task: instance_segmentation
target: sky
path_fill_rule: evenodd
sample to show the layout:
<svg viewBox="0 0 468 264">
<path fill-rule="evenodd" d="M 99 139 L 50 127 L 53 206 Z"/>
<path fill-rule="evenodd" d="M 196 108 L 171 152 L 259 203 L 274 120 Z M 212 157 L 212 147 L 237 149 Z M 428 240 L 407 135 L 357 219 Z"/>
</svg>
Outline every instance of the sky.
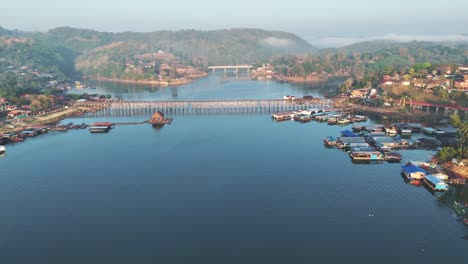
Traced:
<svg viewBox="0 0 468 264">
<path fill-rule="evenodd" d="M 292 32 L 318 46 L 337 46 L 363 40 L 370 40 L 382 37 L 399 40 L 436 37 L 440 39 L 455 38 L 468 31 L 468 0 L 453 0 L 449 1 L 433 0 L 284 0 L 235 0 L 229 1 L 221 0 L 51 0 L 0 0 L 0 27 L 31 31 L 46 31 L 56 27 L 67 26 L 114 32 L 132 31 L 143 32 L 186 29 L 207 30 L 245 27 Z"/>
</svg>

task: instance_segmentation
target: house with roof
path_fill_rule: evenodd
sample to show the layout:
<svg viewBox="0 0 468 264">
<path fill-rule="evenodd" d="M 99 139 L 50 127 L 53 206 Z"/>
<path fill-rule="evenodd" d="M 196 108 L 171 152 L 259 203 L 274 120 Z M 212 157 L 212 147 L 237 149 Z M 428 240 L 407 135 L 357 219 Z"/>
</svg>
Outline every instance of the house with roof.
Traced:
<svg viewBox="0 0 468 264">
<path fill-rule="evenodd" d="M 403 176 L 409 180 L 418 180 L 422 179 L 427 175 L 427 171 L 422 168 L 421 167 L 410 164 L 403 166 L 402 167 L 402 172 Z"/>
</svg>

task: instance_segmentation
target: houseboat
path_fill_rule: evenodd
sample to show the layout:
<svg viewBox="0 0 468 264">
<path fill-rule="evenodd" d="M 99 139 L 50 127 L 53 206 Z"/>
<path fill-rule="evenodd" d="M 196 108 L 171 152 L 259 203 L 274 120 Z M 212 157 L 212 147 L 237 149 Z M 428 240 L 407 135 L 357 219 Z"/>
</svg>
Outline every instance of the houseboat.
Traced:
<svg viewBox="0 0 468 264">
<path fill-rule="evenodd" d="M 110 127 L 104 126 L 91 126 L 89 129 L 90 133 L 107 133 L 110 129 Z"/>
<path fill-rule="evenodd" d="M 431 127 L 424 127 L 422 130 L 424 134 L 428 135 L 429 136 L 436 136 L 437 130 Z"/>
<path fill-rule="evenodd" d="M 412 130 L 410 126 L 406 124 L 400 124 L 398 127 L 398 132 L 401 136 L 406 137 L 411 136 L 412 134 Z"/>
<path fill-rule="evenodd" d="M 323 140 L 325 144 L 329 147 L 336 146 L 337 142 L 337 139 L 335 137 L 329 136 L 328 137 L 324 137 Z"/>
<path fill-rule="evenodd" d="M 341 118 L 339 117 L 334 115 L 334 116 L 329 117 L 327 121 L 328 123 L 329 124 L 337 124 L 337 121 Z"/>
<path fill-rule="evenodd" d="M 410 164 L 406 164 L 408 165 L 402 166 L 402 174 L 406 179 L 411 180 L 420 180 L 426 177 L 427 172 L 423 168 Z"/>
<path fill-rule="evenodd" d="M 89 129 L 90 132 L 93 133 L 107 133 L 111 128 L 113 124 L 114 123 L 106 122 L 94 122 L 96 123 L 92 123 Z"/>
<path fill-rule="evenodd" d="M 367 127 L 365 126 L 359 126 L 353 125 L 352 127 L 352 131 L 358 133 L 358 132 L 367 131 Z"/>
<path fill-rule="evenodd" d="M 422 125 L 417 123 L 412 123 L 408 124 L 411 129 L 412 133 L 420 133 L 422 129 Z"/>
<path fill-rule="evenodd" d="M 384 154 L 386 162 L 401 162 L 402 158 L 401 154 L 397 152 L 385 152 Z"/>
<path fill-rule="evenodd" d="M 349 124 L 351 121 L 347 118 L 342 118 L 337 120 L 337 124 L 344 125 Z"/>
<path fill-rule="evenodd" d="M 33 130 L 23 130 L 22 132 L 21 130 L 21 135 L 24 137 L 34 137 L 38 135 L 37 131 Z"/>
<path fill-rule="evenodd" d="M 397 126 L 390 124 L 391 125 L 387 125 L 384 127 L 385 133 L 389 136 L 396 136 L 398 134 L 398 130 Z"/>
<path fill-rule="evenodd" d="M 340 149 L 348 147 L 352 143 L 367 143 L 365 139 L 366 138 L 360 137 L 339 137 L 337 143 L 337 148 L 341 148 Z"/>
<path fill-rule="evenodd" d="M 292 119 L 289 112 L 286 112 L 282 113 L 276 113 L 272 114 L 272 118 L 276 121 L 278 122 L 283 121 L 290 120 Z"/>
<path fill-rule="evenodd" d="M 359 115 L 354 115 L 354 117 L 353 117 L 356 123 L 357 122 L 362 122 L 367 121 L 368 117 L 367 119 L 367 116 Z"/>
<path fill-rule="evenodd" d="M 321 109 L 312 108 L 314 109 L 309 109 L 301 110 L 300 114 L 311 115 L 321 114 L 322 116 L 324 113 L 325 112 Z"/>
<path fill-rule="evenodd" d="M 373 149 L 374 148 L 353 148 L 351 151 L 350 156 L 353 162 L 363 162 L 377 161 L 381 161 L 385 160 L 383 154 Z"/>
<path fill-rule="evenodd" d="M 310 115 L 302 114 L 296 114 L 293 119 L 296 121 L 298 121 L 302 123 L 309 122 L 313 119 L 312 118 Z"/>
<path fill-rule="evenodd" d="M 292 118 L 291 114 L 294 115 L 293 112 L 277 112 L 279 113 L 274 113 L 270 116 L 274 119 L 279 120 L 279 119 L 284 120 L 290 120 Z"/>
<path fill-rule="evenodd" d="M 434 191 L 447 191 L 448 189 L 448 184 L 446 184 L 446 183 L 435 176 L 433 175 L 426 175 L 424 178 L 424 182 L 426 185 L 427 186 Z"/>
</svg>

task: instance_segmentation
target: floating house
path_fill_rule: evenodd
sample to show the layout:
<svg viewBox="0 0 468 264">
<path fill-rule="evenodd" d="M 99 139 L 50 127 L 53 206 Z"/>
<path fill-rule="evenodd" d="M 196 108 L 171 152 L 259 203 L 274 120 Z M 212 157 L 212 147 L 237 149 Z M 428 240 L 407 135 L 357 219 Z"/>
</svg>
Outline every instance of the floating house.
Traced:
<svg viewBox="0 0 468 264">
<path fill-rule="evenodd" d="M 353 162 L 363 162 L 378 161 L 382 161 L 385 159 L 383 154 L 380 152 L 370 147 L 364 147 L 360 148 L 352 148 L 350 154 L 350 156 Z"/>
<path fill-rule="evenodd" d="M 424 134 L 425 134 L 429 136 L 436 136 L 437 132 L 437 130 L 431 127 L 424 127 L 422 130 Z"/>
<path fill-rule="evenodd" d="M 411 136 L 412 134 L 412 130 L 410 125 L 406 124 L 399 124 L 398 127 L 398 133 L 402 136 Z"/>
<path fill-rule="evenodd" d="M 111 128 L 113 124 L 114 123 L 108 122 L 94 122 L 96 123 L 92 123 L 89 129 L 90 132 L 93 133 L 107 133 Z"/>
<path fill-rule="evenodd" d="M 422 129 L 422 125 L 417 123 L 410 123 L 408 124 L 412 131 L 412 133 L 420 133 Z"/>
<path fill-rule="evenodd" d="M 343 148 L 348 147 L 353 143 L 367 143 L 364 137 L 339 137 L 337 143 L 337 147 L 339 148 Z"/>
<path fill-rule="evenodd" d="M 448 184 L 446 184 L 446 183 L 435 176 L 433 175 L 426 175 L 424 179 L 424 182 L 426 185 L 427 186 L 434 191 L 447 191 L 448 189 Z"/>
<path fill-rule="evenodd" d="M 402 174 L 409 180 L 419 180 L 424 178 L 425 177 L 426 177 L 427 172 L 423 168 L 413 165 L 409 164 L 409 165 L 402 166 Z"/>
</svg>

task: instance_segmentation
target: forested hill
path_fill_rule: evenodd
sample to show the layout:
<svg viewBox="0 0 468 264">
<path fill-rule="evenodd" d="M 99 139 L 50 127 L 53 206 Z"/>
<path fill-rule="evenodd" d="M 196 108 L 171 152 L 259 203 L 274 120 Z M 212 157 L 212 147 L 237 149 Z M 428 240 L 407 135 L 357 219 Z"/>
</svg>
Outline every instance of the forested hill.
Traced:
<svg viewBox="0 0 468 264">
<path fill-rule="evenodd" d="M 99 47 L 117 42 L 121 44 L 128 42 L 132 45 L 137 42 L 145 46 L 145 52 L 149 53 L 161 50 L 171 53 L 191 63 L 195 62 L 195 66 L 204 65 L 254 63 L 267 60 L 275 55 L 294 54 L 305 54 L 317 50 L 306 41 L 293 34 L 284 32 L 255 29 L 234 29 L 203 31 L 190 30 L 172 31 L 161 31 L 145 33 L 131 32 L 116 33 L 102 32 L 92 30 L 61 27 L 49 31 L 41 36 L 45 41 L 66 47 L 78 53 L 82 53 Z M 137 54 L 130 54 L 132 49 L 128 49 L 129 57 L 142 53 L 137 50 Z M 99 52 L 94 51 L 92 55 L 99 56 Z M 106 54 L 110 53 L 106 48 Z"/>
</svg>

